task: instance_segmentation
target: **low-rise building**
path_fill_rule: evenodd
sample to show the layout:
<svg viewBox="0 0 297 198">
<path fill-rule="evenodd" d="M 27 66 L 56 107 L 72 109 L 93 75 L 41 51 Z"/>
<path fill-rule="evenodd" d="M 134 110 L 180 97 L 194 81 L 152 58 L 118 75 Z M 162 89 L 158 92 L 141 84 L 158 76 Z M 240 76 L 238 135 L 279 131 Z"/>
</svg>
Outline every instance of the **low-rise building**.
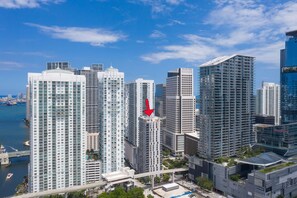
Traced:
<svg viewBox="0 0 297 198">
<path fill-rule="evenodd" d="M 101 166 L 101 161 L 99 160 L 90 159 L 86 161 L 86 182 L 88 183 L 92 183 L 100 180 L 101 178 L 102 171 Z"/>
<path fill-rule="evenodd" d="M 197 177 L 205 177 L 209 179 L 213 182 L 214 189 L 219 192 L 228 197 L 249 198 L 266 198 L 271 197 L 275 198 L 281 195 L 284 197 L 292 197 L 297 196 L 297 163 L 286 161 L 281 157 L 271 152 L 267 153 L 263 153 L 257 156 L 239 160 L 240 159 L 225 161 L 227 162 L 218 163 L 193 156 L 189 159 L 189 178 L 194 181 L 195 181 Z"/>
</svg>

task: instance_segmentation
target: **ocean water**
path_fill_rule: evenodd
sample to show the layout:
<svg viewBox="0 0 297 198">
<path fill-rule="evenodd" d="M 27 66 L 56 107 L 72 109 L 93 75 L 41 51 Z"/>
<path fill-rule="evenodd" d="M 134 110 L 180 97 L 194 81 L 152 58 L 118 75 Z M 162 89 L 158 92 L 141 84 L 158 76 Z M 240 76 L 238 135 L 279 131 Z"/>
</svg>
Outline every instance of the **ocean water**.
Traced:
<svg viewBox="0 0 297 198">
<path fill-rule="evenodd" d="M 13 151 L 12 148 L 20 150 L 27 150 L 28 147 L 23 146 L 23 142 L 29 140 L 29 130 L 26 126 L 23 119 L 25 118 L 26 108 L 26 104 L 19 104 L 15 106 L 0 106 L 0 144 L 4 145 L 7 151 Z M 28 175 L 28 169 L 29 157 L 23 157 L 21 158 L 16 158 L 11 160 L 11 165 L 7 167 L 0 167 L 0 197 L 7 197 L 11 196 L 15 194 L 15 189 L 18 184 L 22 183 L 23 177 Z M 8 180 L 6 180 L 7 173 L 13 173 L 13 177 Z"/>
</svg>

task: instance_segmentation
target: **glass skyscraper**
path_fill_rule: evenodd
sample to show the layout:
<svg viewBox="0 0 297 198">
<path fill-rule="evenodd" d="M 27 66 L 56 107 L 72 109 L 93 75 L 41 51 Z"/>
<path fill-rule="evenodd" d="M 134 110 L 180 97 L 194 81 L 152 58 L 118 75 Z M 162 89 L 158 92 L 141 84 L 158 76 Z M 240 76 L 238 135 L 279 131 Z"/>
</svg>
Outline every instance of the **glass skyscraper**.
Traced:
<svg viewBox="0 0 297 198">
<path fill-rule="evenodd" d="M 285 49 L 281 50 L 281 62 L 280 60 L 281 68 L 281 115 L 282 123 L 285 124 L 290 123 L 297 122 L 297 30 L 289 32 L 286 33 L 287 38 L 285 46 Z"/>
</svg>

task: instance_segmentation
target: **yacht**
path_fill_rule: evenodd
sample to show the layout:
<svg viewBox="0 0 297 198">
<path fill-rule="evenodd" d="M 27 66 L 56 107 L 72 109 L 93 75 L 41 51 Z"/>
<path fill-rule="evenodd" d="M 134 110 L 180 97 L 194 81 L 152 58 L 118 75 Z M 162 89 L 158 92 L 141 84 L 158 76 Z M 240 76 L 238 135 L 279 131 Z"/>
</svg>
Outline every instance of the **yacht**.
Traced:
<svg viewBox="0 0 297 198">
<path fill-rule="evenodd" d="M 7 177 L 6 178 L 6 179 L 10 179 L 13 175 L 13 173 L 8 173 Z"/>
</svg>

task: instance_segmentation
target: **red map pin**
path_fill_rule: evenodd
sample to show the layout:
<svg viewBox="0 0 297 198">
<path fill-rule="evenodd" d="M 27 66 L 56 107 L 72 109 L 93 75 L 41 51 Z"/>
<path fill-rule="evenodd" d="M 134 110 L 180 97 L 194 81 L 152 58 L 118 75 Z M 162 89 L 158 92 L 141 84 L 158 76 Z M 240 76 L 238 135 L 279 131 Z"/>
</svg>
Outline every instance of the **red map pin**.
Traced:
<svg viewBox="0 0 297 198">
<path fill-rule="evenodd" d="M 144 111 L 145 114 L 149 116 L 154 112 L 154 109 L 150 109 L 149 101 L 147 98 L 145 101 L 146 105 L 146 109 Z"/>
</svg>

